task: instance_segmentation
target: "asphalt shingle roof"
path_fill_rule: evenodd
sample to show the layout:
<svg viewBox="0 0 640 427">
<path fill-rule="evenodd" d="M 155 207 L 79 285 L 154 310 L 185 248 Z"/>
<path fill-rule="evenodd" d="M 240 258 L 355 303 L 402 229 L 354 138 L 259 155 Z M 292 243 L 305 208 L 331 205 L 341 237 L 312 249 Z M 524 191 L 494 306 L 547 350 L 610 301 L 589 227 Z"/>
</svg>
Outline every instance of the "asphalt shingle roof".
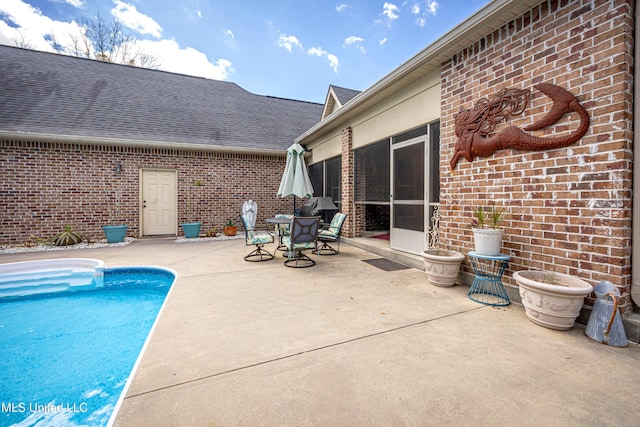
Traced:
<svg viewBox="0 0 640 427">
<path fill-rule="evenodd" d="M 0 131 L 38 133 L 72 136 L 212 145 L 217 146 L 285 150 L 295 138 L 317 123 L 324 107 L 320 104 L 252 94 L 234 83 L 163 72 L 5 46 L 0 46 Z"/>
<path fill-rule="evenodd" d="M 361 91 L 345 88 L 333 85 L 331 85 L 334 93 L 341 105 L 345 104 L 360 93 Z"/>
</svg>

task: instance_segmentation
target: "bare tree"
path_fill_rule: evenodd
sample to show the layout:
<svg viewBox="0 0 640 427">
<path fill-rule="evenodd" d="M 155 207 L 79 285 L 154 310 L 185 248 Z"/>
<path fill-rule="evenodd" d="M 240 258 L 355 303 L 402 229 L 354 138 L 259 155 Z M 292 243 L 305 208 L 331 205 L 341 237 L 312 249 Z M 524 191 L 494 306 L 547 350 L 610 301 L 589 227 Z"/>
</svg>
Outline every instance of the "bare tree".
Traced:
<svg viewBox="0 0 640 427">
<path fill-rule="evenodd" d="M 12 40 L 14 43 L 16 47 L 18 47 L 26 49 L 31 49 L 31 50 L 35 49 L 35 46 L 27 39 L 25 35 L 22 31 L 18 30 L 16 35 Z"/>
<path fill-rule="evenodd" d="M 65 53 L 80 57 L 147 68 L 158 68 L 160 64 L 157 58 L 136 48 L 135 39 L 127 33 L 118 21 L 107 22 L 100 13 L 91 18 L 82 17 L 79 21 L 78 32 L 69 36 L 71 41 Z"/>
</svg>

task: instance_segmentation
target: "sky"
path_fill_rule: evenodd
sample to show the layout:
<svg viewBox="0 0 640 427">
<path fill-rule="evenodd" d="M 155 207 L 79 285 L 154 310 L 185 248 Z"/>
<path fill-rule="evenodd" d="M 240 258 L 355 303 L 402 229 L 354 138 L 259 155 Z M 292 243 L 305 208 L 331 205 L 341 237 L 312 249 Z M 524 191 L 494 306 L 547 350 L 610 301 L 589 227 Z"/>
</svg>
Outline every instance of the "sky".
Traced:
<svg viewBox="0 0 640 427">
<path fill-rule="evenodd" d="M 53 40 L 61 45 L 70 44 L 70 35 L 77 34 L 79 21 L 82 17 L 91 18 L 99 14 L 107 21 L 118 21 L 134 39 L 137 47 L 157 58 L 159 70 L 233 82 L 252 93 L 313 102 L 324 103 L 330 84 L 361 91 L 371 86 L 488 3 L 486 0 L 178 0 L 0 0 L 0 44 L 15 46 L 17 42 L 32 49 L 53 52 Z"/>
</svg>

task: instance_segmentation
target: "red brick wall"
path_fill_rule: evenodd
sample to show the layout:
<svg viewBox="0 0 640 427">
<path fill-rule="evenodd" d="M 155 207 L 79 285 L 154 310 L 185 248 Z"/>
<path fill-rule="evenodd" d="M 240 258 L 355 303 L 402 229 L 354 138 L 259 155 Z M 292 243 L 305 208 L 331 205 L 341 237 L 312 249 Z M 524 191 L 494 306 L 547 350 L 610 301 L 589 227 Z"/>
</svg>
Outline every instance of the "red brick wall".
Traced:
<svg viewBox="0 0 640 427">
<path fill-rule="evenodd" d="M 606 279 L 619 286 L 627 297 L 623 310 L 631 307 L 628 294 L 630 284 L 632 173 L 632 97 L 633 31 L 632 6 L 629 1 L 546 1 L 460 52 L 442 65 L 441 171 L 441 240 L 445 245 L 465 251 L 472 250 L 472 232 L 469 226 L 472 208 L 493 202 L 507 211 L 503 250 L 511 255 L 510 271 L 532 268 L 553 270 L 578 276 L 593 284 Z M 570 91 L 588 111 L 591 119 L 590 129 L 582 139 L 570 147 L 541 152 L 532 152 L 507 149 L 470 163 L 462 159 L 452 173 L 449 164 L 455 147 L 454 116 L 461 107 L 470 108 L 481 98 L 490 97 L 503 88 L 531 89 L 533 97 L 524 115 L 508 120 L 508 125 L 522 126 L 540 118 L 551 108 L 550 99 L 532 87 L 539 82 L 553 83 Z M 577 127 L 579 119 L 573 112 L 545 134 L 565 135 Z M 505 274 L 505 280 L 512 283 L 511 274 Z"/>
<path fill-rule="evenodd" d="M 2 184 L 0 202 L 0 244 L 21 244 L 31 236 L 38 238 L 51 238 L 67 224 L 95 239 L 104 239 L 101 226 L 107 224 L 114 215 L 114 189 L 120 189 L 120 217 L 113 219 L 129 225 L 128 236 L 137 237 L 140 232 L 139 214 L 140 168 L 177 169 L 178 191 L 178 224 L 186 221 L 186 187 L 195 180 L 202 180 L 203 187 L 192 187 L 193 220 L 203 221 L 202 232 L 214 226 L 220 232 L 227 219 L 237 219 L 245 200 L 252 199 L 258 203 L 258 223 L 278 212 L 289 212 L 294 209 L 291 197 L 280 199 L 276 197 L 285 162 L 285 156 L 273 156 L 186 151 L 162 149 L 94 146 L 87 144 L 67 144 L 11 141 L 0 141 L 0 180 Z M 118 175 L 115 169 L 120 162 L 123 171 Z"/>
<path fill-rule="evenodd" d="M 342 163 L 341 168 L 342 179 L 341 184 L 341 205 L 342 213 L 349 215 L 343 225 L 343 229 L 342 234 L 346 237 L 354 237 L 354 221 L 355 211 L 353 210 L 354 204 L 354 152 L 352 148 L 352 128 L 349 127 L 342 130 L 342 138 L 341 159 Z"/>
</svg>

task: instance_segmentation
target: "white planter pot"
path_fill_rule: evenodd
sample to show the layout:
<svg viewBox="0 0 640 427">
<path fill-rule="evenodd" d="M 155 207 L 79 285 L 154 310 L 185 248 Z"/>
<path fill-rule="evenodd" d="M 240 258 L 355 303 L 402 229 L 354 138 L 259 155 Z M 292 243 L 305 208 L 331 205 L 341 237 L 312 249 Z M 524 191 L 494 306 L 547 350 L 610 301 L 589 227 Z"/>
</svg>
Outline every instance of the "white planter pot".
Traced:
<svg viewBox="0 0 640 427">
<path fill-rule="evenodd" d="M 520 271 L 513 273 L 513 277 L 519 286 L 519 291 L 527 316 L 532 322 L 551 329 L 562 330 L 567 330 L 572 328 L 579 314 L 584 302 L 584 298 L 594 290 L 590 284 L 580 279 L 564 274 L 539 271 Z M 553 277 L 552 284 L 544 282 L 548 275 Z"/>
<path fill-rule="evenodd" d="M 446 287 L 450 287 L 454 285 L 457 279 L 461 264 L 465 258 L 464 254 L 455 251 L 439 250 L 428 250 L 422 252 L 428 281 L 435 286 Z"/>
<path fill-rule="evenodd" d="M 495 256 L 501 253 L 503 230 L 502 228 L 473 228 L 475 247 L 475 252 L 480 255 L 491 256 Z"/>
</svg>

